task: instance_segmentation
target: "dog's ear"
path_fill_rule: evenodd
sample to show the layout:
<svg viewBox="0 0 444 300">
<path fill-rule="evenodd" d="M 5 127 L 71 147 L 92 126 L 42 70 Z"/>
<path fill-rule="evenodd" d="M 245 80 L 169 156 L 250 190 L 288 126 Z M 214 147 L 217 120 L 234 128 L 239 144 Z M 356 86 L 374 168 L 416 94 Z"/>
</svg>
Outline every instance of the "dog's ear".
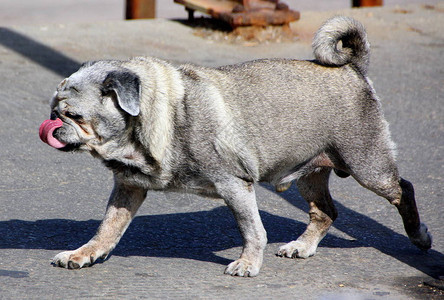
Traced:
<svg viewBox="0 0 444 300">
<path fill-rule="evenodd" d="M 140 111 L 140 102 L 141 86 L 139 77 L 134 73 L 128 70 L 121 70 L 117 71 L 111 71 L 107 76 L 103 83 L 102 93 L 108 93 L 112 91 L 116 94 L 118 103 L 121 109 L 133 116 L 137 116 Z"/>
</svg>

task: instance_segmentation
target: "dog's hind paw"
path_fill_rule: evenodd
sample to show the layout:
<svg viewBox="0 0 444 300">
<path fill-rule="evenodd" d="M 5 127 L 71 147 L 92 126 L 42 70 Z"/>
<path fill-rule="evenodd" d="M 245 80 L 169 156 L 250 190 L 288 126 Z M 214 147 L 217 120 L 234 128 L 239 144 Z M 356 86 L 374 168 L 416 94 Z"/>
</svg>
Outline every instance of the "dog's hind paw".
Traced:
<svg viewBox="0 0 444 300">
<path fill-rule="evenodd" d="M 423 223 L 421 223 L 419 229 L 417 233 L 411 236 L 409 236 L 411 242 L 420 249 L 425 251 L 430 249 L 432 245 L 432 236 L 428 231 L 428 230 L 427 226 Z"/>
<path fill-rule="evenodd" d="M 309 245 L 306 243 L 297 240 L 280 247 L 276 255 L 281 257 L 296 258 L 307 258 L 316 254 L 316 251 L 317 245 L 313 246 L 314 245 Z"/>
<path fill-rule="evenodd" d="M 258 275 L 260 268 L 260 266 L 256 266 L 252 263 L 245 259 L 241 258 L 229 264 L 225 270 L 224 274 L 228 274 L 234 276 L 249 277 L 253 277 Z"/>
</svg>

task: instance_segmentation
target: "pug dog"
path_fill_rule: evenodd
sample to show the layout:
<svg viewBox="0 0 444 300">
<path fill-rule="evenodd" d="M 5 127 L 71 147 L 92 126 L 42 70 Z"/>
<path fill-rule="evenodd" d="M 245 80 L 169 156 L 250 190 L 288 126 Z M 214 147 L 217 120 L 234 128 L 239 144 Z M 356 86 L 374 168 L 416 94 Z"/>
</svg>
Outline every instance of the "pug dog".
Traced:
<svg viewBox="0 0 444 300">
<path fill-rule="evenodd" d="M 114 174 L 114 185 L 103 221 L 92 239 L 78 249 L 59 253 L 53 260 L 54 265 L 71 269 L 90 266 L 99 258 L 106 258 L 117 244 L 150 190 L 174 191 L 183 190 L 222 198 L 233 213 L 243 239 L 243 247 L 240 258 L 227 265 L 225 273 L 238 276 L 256 276 L 261 268 L 267 237 L 256 205 L 255 182 L 269 182 L 279 191 L 284 191 L 295 181 L 299 192 L 308 202 L 310 220 L 305 231 L 298 239 L 280 247 L 277 256 L 292 258 L 307 258 L 315 254 L 318 245 L 338 215 L 327 186 L 331 171 L 342 177 L 351 176 L 364 187 L 385 198 L 398 209 L 411 242 L 421 249 L 431 249 L 432 240 L 426 226 L 420 222 L 412 184 L 400 177 L 395 161 L 395 150 L 379 100 L 367 75 L 370 48 L 363 25 L 350 17 L 334 17 L 323 24 L 314 37 L 312 46 L 315 59 L 311 61 L 288 59 L 264 59 L 215 68 L 202 67 L 189 64 L 177 65 L 155 58 L 139 57 L 121 61 L 113 60 L 87 62 L 76 72 L 61 82 L 51 101 L 51 118 L 42 123 L 39 134 L 43 142 L 62 151 L 86 151 L 103 162 Z"/>
</svg>

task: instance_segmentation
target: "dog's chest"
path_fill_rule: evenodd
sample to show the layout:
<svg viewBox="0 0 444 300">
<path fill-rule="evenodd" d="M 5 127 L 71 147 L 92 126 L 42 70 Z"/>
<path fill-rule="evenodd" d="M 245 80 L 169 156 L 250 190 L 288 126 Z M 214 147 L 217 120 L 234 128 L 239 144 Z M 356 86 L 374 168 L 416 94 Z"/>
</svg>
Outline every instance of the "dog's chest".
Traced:
<svg viewBox="0 0 444 300">
<path fill-rule="evenodd" d="M 136 165 L 130 165 L 118 160 L 114 159 L 107 160 L 103 160 L 103 164 L 113 172 L 117 180 L 126 184 L 130 186 L 137 186 L 146 189 L 163 189 L 166 184 L 168 180 L 155 172 L 150 168 L 146 166 L 142 168 Z"/>
</svg>

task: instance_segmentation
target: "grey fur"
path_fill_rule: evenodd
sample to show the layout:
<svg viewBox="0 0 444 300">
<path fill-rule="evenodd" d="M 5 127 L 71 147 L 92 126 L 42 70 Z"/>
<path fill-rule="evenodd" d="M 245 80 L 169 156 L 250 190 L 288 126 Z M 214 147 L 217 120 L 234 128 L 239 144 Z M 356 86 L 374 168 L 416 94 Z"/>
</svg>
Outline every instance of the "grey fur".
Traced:
<svg viewBox="0 0 444 300">
<path fill-rule="evenodd" d="M 426 226 L 420 223 L 411 184 L 400 178 L 395 162 L 394 149 L 380 103 L 366 74 L 368 59 L 368 43 L 361 24 L 349 18 L 338 17 L 328 21 L 317 33 L 314 42 L 315 61 L 268 59 L 217 68 L 208 68 L 191 65 L 174 65 L 155 58 L 136 58 L 124 61 L 100 61 L 87 64 L 61 83 L 51 103 L 52 114 L 59 117 L 65 124 L 54 132 L 54 137 L 69 145 L 61 150 L 81 150 L 90 152 L 114 172 L 115 184 L 104 220 L 97 233 L 90 242 L 76 250 L 61 253 L 54 258 L 54 265 L 70 268 L 78 268 L 92 264 L 98 257 L 105 256 L 114 248 L 149 190 L 185 191 L 221 196 L 233 212 L 244 240 L 242 256 L 227 267 L 226 273 L 241 276 L 256 276 L 262 264 L 262 256 L 267 240 L 257 208 L 253 183 L 263 181 L 272 182 L 280 192 L 296 181 L 300 194 L 310 203 L 310 222 L 301 237 L 278 249 L 278 256 L 306 258 L 315 254 L 317 246 L 337 216 L 328 188 L 328 179 L 333 168 L 343 175 L 350 174 L 363 186 L 384 197 L 397 207 L 403 219 L 406 230 L 413 243 L 424 249 L 431 248 L 431 239 Z M 336 46 L 339 38 L 351 50 L 337 51 Z"/>
<path fill-rule="evenodd" d="M 369 62 L 370 44 L 368 43 L 365 29 L 361 23 L 352 18 L 346 17 L 336 17 L 329 20 L 322 25 L 315 35 L 312 44 L 315 58 L 323 64 L 331 66 L 342 66 L 351 63 L 364 75 L 366 75 Z M 338 42 L 342 40 L 342 46 L 340 50 L 338 47 Z"/>
</svg>

